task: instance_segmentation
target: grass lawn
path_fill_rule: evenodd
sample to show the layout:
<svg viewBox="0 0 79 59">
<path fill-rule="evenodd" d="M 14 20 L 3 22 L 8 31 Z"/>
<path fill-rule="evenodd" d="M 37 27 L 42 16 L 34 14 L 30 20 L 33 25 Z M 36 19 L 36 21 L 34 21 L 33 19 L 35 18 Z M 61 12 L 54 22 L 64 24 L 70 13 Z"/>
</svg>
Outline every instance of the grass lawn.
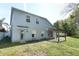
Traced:
<svg viewBox="0 0 79 59">
<path fill-rule="evenodd" d="M 34 42 L 22 44 L 20 43 L 13 43 L 7 42 L 9 43 L 4 43 L 0 44 L 0 55 L 42 55 L 55 56 L 73 56 L 73 55 L 75 56 L 79 56 L 79 38 L 77 38 L 67 37 L 67 41 L 62 42 L 58 43 L 54 42 L 51 40 L 42 41 L 38 42 Z"/>
</svg>

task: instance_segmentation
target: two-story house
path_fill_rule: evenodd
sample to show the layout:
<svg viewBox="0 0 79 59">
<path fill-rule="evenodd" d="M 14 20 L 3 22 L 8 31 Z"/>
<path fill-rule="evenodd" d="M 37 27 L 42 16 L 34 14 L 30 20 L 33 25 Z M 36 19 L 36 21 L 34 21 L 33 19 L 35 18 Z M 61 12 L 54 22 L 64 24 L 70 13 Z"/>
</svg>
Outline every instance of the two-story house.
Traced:
<svg viewBox="0 0 79 59">
<path fill-rule="evenodd" d="M 11 13 L 11 22 L 10 20 L 11 28 L 11 36 L 12 42 L 23 42 L 31 40 L 40 40 L 40 39 L 53 37 L 54 39 L 55 36 L 53 31 L 52 34 L 49 34 L 48 30 L 53 27 L 52 26 L 52 25 L 46 18 L 32 14 L 28 12 L 22 11 L 24 10 L 20 10 L 16 8 L 13 8 L 12 6 Z"/>
</svg>

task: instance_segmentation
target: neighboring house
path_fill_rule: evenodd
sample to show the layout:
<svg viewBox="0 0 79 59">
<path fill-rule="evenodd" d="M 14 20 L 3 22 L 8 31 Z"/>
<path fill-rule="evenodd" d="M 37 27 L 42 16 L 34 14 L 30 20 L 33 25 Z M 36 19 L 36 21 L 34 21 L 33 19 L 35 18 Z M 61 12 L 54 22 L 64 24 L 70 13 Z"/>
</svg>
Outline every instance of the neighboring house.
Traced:
<svg viewBox="0 0 79 59">
<path fill-rule="evenodd" d="M 11 19 L 10 23 L 11 27 L 11 38 L 12 42 L 23 42 L 31 40 L 39 40 L 45 38 L 54 38 L 55 36 L 53 32 L 51 33 L 48 32 L 49 29 L 53 27 L 52 25 L 46 18 L 35 15 L 28 12 L 23 11 L 16 8 L 13 8 L 12 6 L 11 13 Z"/>
<path fill-rule="evenodd" d="M 2 19 L 0 19 L 0 40 L 1 40 L 5 37 L 5 33 L 6 31 L 4 27 L 2 26 L 4 18 Z"/>
<path fill-rule="evenodd" d="M 10 31 L 6 31 L 5 28 L 1 28 L 3 29 L 0 29 L 0 40 L 1 40 L 5 37 L 7 36 L 10 37 Z"/>
<path fill-rule="evenodd" d="M 4 28 L 0 26 L 0 40 L 4 38 L 5 36 L 5 32 L 6 32 Z"/>
</svg>

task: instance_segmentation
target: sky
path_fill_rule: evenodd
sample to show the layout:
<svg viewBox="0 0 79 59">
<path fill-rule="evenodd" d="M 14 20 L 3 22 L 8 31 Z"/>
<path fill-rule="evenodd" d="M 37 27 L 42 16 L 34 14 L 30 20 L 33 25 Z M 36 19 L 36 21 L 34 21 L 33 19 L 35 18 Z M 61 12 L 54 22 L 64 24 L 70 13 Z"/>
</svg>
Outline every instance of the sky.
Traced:
<svg viewBox="0 0 79 59">
<path fill-rule="evenodd" d="M 3 21 L 6 22 L 9 24 L 10 24 L 11 8 L 12 7 L 13 7 L 26 11 L 34 14 L 37 15 L 47 18 L 49 21 L 49 22 L 53 23 L 52 24 L 58 20 L 60 20 L 64 18 L 65 16 L 60 12 L 62 12 L 64 8 L 67 4 L 61 3 L 44 3 L 46 4 L 42 3 L 0 3 L 0 19 L 5 17 L 6 19 Z"/>
</svg>

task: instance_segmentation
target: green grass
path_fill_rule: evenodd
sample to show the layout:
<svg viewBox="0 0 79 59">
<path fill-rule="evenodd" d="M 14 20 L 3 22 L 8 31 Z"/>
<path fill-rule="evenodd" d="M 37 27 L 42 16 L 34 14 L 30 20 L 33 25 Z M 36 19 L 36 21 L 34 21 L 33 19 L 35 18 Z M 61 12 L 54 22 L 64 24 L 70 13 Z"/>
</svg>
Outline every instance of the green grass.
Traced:
<svg viewBox="0 0 79 59">
<path fill-rule="evenodd" d="M 79 38 L 67 37 L 67 41 L 62 42 L 58 43 L 54 42 L 51 40 L 46 40 L 45 42 L 45 40 L 37 42 L 32 42 L 23 44 L 19 43 L 9 43 L 11 42 L 1 43 L 0 46 L 0 55 L 5 55 L 3 56 L 9 55 L 13 55 L 11 56 L 18 55 L 41 55 L 54 56 L 79 56 Z"/>
</svg>

